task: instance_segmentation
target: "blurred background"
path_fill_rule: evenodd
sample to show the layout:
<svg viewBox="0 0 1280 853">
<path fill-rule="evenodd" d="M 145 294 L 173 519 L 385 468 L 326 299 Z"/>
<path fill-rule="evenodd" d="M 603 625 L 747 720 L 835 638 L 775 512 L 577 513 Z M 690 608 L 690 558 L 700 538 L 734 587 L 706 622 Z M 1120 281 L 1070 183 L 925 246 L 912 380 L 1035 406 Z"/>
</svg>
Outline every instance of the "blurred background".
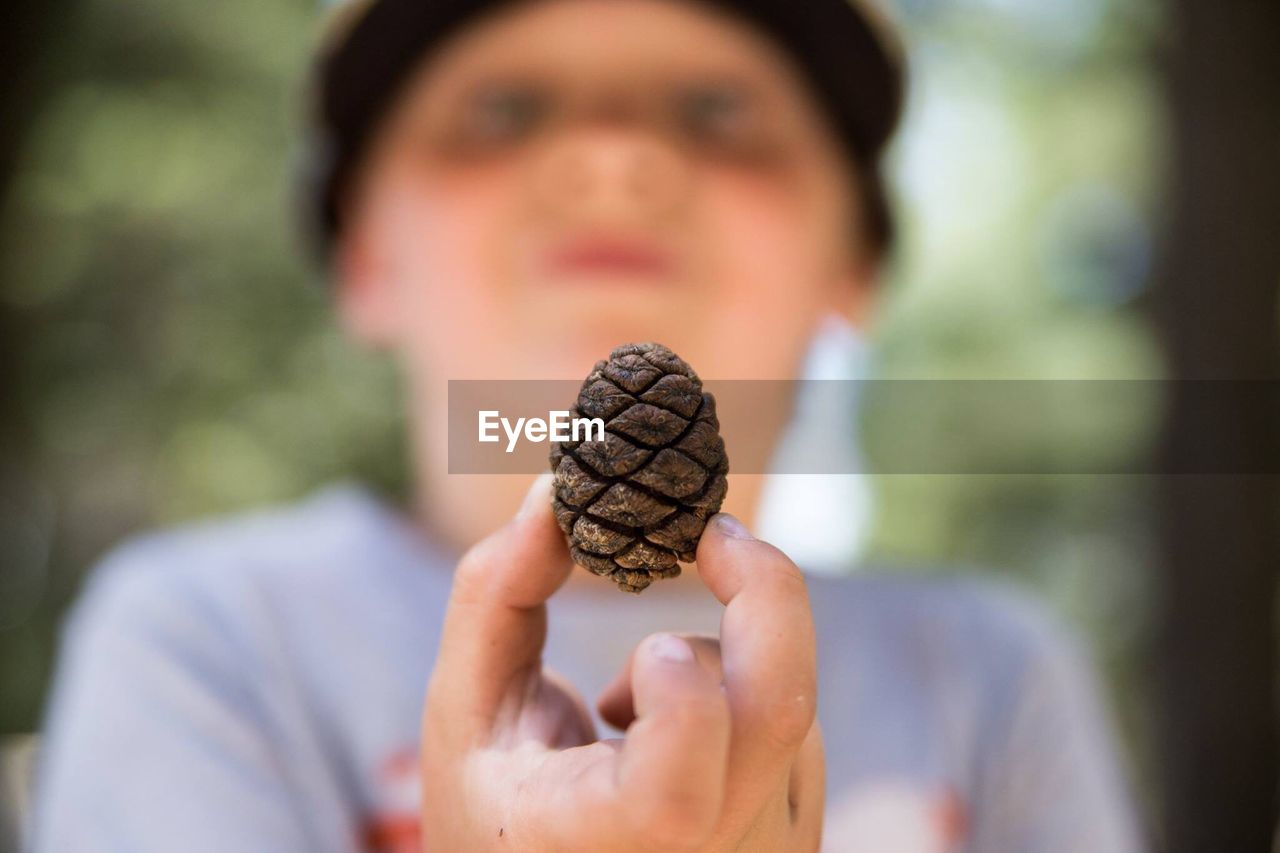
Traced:
<svg viewBox="0 0 1280 853">
<path fill-rule="evenodd" d="M 323 286 L 298 252 L 290 224 L 288 183 L 305 58 L 319 26 L 316 0 L 51 0 L 17 3 L 4 42 L 0 152 L 0 735 L 8 745 L 10 798 L 20 787 L 24 738 L 37 730 L 60 617 L 92 562 L 121 537 L 143 528 L 293 499 L 336 478 L 361 478 L 393 494 L 404 487 L 403 429 L 391 367 L 348 346 L 333 327 Z M 1272 2 L 1159 0 L 897 0 L 889 5 L 906 32 L 912 76 L 908 116 L 890 162 L 904 236 L 871 344 L 874 378 L 1065 379 L 1276 378 L 1277 211 L 1277 15 Z M 1132 475 L 898 475 L 877 477 L 868 557 L 903 566 L 958 563 L 1003 576 L 1040 594 L 1088 639 L 1106 678 L 1139 793 L 1156 832 L 1171 849 L 1261 850 L 1275 811 L 1273 579 L 1280 564 L 1274 455 L 1280 425 L 1180 421 L 1177 383 L 1163 382 L 1144 418 L 1084 409 L 1033 433 L 981 411 L 930 427 L 950 453 L 978 460 L 993 447 L 1061 460 L 1105 446 L 1123 454 L 1170 454 L 1208 428 L 1236 436 L 1255 477 L 1172 478 Z M 893 440 L 872 395 L 860 414 L 864 444 Z"/>
</svg>

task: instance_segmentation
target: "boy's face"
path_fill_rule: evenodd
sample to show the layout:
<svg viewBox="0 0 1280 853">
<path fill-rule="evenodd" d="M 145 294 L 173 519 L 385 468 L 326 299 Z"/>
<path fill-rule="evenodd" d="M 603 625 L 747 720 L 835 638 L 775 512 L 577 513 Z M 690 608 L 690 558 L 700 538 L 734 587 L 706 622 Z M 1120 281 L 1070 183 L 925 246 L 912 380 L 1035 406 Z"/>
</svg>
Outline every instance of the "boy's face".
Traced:
<svg viewBox="0 0 1280 853">
<path fill-rule="evenodd" d="M 618 343 L 660 340 L 710 378 L 794 377 L 815 324 L 828 310 L 856 316 L 867 296 L 870 268 L 854 235 L 862 233 L 851 167 L 799 73 L 776 45 L 724 12 L 671 0 L 542 0 L 504 8 L 452 37 L 410 80 L 367 154 L 339 249 L 342 314 L 349 328 L 366 341 L 398 350 L 419 393 L 447 378 L 579 378 Z"/>
</svg>

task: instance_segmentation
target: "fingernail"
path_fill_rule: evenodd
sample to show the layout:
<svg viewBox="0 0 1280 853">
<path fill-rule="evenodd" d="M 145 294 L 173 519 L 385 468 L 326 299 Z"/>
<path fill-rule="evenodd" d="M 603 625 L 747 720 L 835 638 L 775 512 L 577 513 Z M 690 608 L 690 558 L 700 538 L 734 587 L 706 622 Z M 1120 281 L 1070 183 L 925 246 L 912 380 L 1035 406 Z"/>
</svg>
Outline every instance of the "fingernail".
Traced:
<svg viewBox="0 0 1280 853">
<path fill-rule="evenodd" d="M 523 518 L 541 506 L 548 496 L 549 483 L 553 479 L 553 475 L 548 472 L 539 475 L 534 481 L 523 500 L 515 518 Z"/>
<path fill-rule="evenodd" d="M 688 663 L 694 661 L 694 653 L 692 647 L 682 639 L 674 635 L 668 634 L 662 634 L 655 637 L 650 643 L 650 653 L 657 659 L 669 662 L 680 663 Z"/>
<path fill-rule="evenodd" d="M 723 534 L 732 538 L 747 540 L 753 540 L 755 539 L 739 519 L 728 513 L 719 513 L 713 518 L 718 528 Z"/>
</svg>

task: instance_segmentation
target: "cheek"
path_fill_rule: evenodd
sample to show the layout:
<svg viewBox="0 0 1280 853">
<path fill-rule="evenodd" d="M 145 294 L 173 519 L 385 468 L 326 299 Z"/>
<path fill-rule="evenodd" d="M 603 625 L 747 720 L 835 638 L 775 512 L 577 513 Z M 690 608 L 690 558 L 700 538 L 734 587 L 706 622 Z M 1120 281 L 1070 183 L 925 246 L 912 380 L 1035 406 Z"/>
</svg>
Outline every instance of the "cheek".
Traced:
<svg viewBox="0 0 1280 853">
<path fill-rule="evenodd" d="M 492 326 L 505 299 L 501 287 L 509 260 L 500 249 L 504 244 L 499 238 L 510 217 L 509 178 L 491 174 L 457 174 L 439 178 L 404 172 L 387 183 L 378 197 L 380 248 L 394 290 L 400 346 L 423 370 L 444 378 L 491 374 L 491 366 L 484 363 L 488 349 L 474 345 L 477 331 Z"/>
<path fill-rule="evenodd" d="M 720 307 L 714 324 L 723 327 L 723 336 L 753 340 L 752 347 L 725 346 L 735 353 L 740 368 L 748 368 L 761 378 L 791 375 L 801 357 L 816 319 L 832 304 L 836 273 L 831 236 L 833 213 L 820 191 L 800 178 L 728 176 L 709 179 L 704 195 L 707 274 Z"/>
</svg>

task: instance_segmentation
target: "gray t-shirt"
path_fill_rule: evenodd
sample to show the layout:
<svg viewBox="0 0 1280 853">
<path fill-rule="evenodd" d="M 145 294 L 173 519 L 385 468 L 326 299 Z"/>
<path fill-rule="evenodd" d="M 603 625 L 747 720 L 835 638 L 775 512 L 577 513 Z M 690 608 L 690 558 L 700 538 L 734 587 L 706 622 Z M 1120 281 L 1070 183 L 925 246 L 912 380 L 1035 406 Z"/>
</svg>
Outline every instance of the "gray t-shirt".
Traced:
<svg viewBox="0 0 1280 853">
<path fill-rule="evenodd" d="M 294 506 L 142 536 L 117 548 L 95 571 L 66 626 L 38 772 L 32 847 L 42 851 L 293 851 L 418 850 L 416 751 L 421 701 L 434 658 L 455 556 L 434 547 L 394 511 L 357 486 L 338 486 Z M 860 573 L 851 577 L 808 575 L 818 641 L 819 707 L 827 764 L 826 850 L 1128 851 L 1141 848 L 1130 799 L 1092 676 L 1074 644 L 1036 607 L 1011 590 L 965 579 Z M 597 589 L 569 584 L 550 599 L 546 662 L 577 685 L 590 706 L 641 637 L 658 629 L 717 633 L 721 606 L 709 595 L 665 591 L 660 583 L 639 597 L 601 595 Z M 596 717 L 601 736 L 615 733 Z"/>
</svg>

